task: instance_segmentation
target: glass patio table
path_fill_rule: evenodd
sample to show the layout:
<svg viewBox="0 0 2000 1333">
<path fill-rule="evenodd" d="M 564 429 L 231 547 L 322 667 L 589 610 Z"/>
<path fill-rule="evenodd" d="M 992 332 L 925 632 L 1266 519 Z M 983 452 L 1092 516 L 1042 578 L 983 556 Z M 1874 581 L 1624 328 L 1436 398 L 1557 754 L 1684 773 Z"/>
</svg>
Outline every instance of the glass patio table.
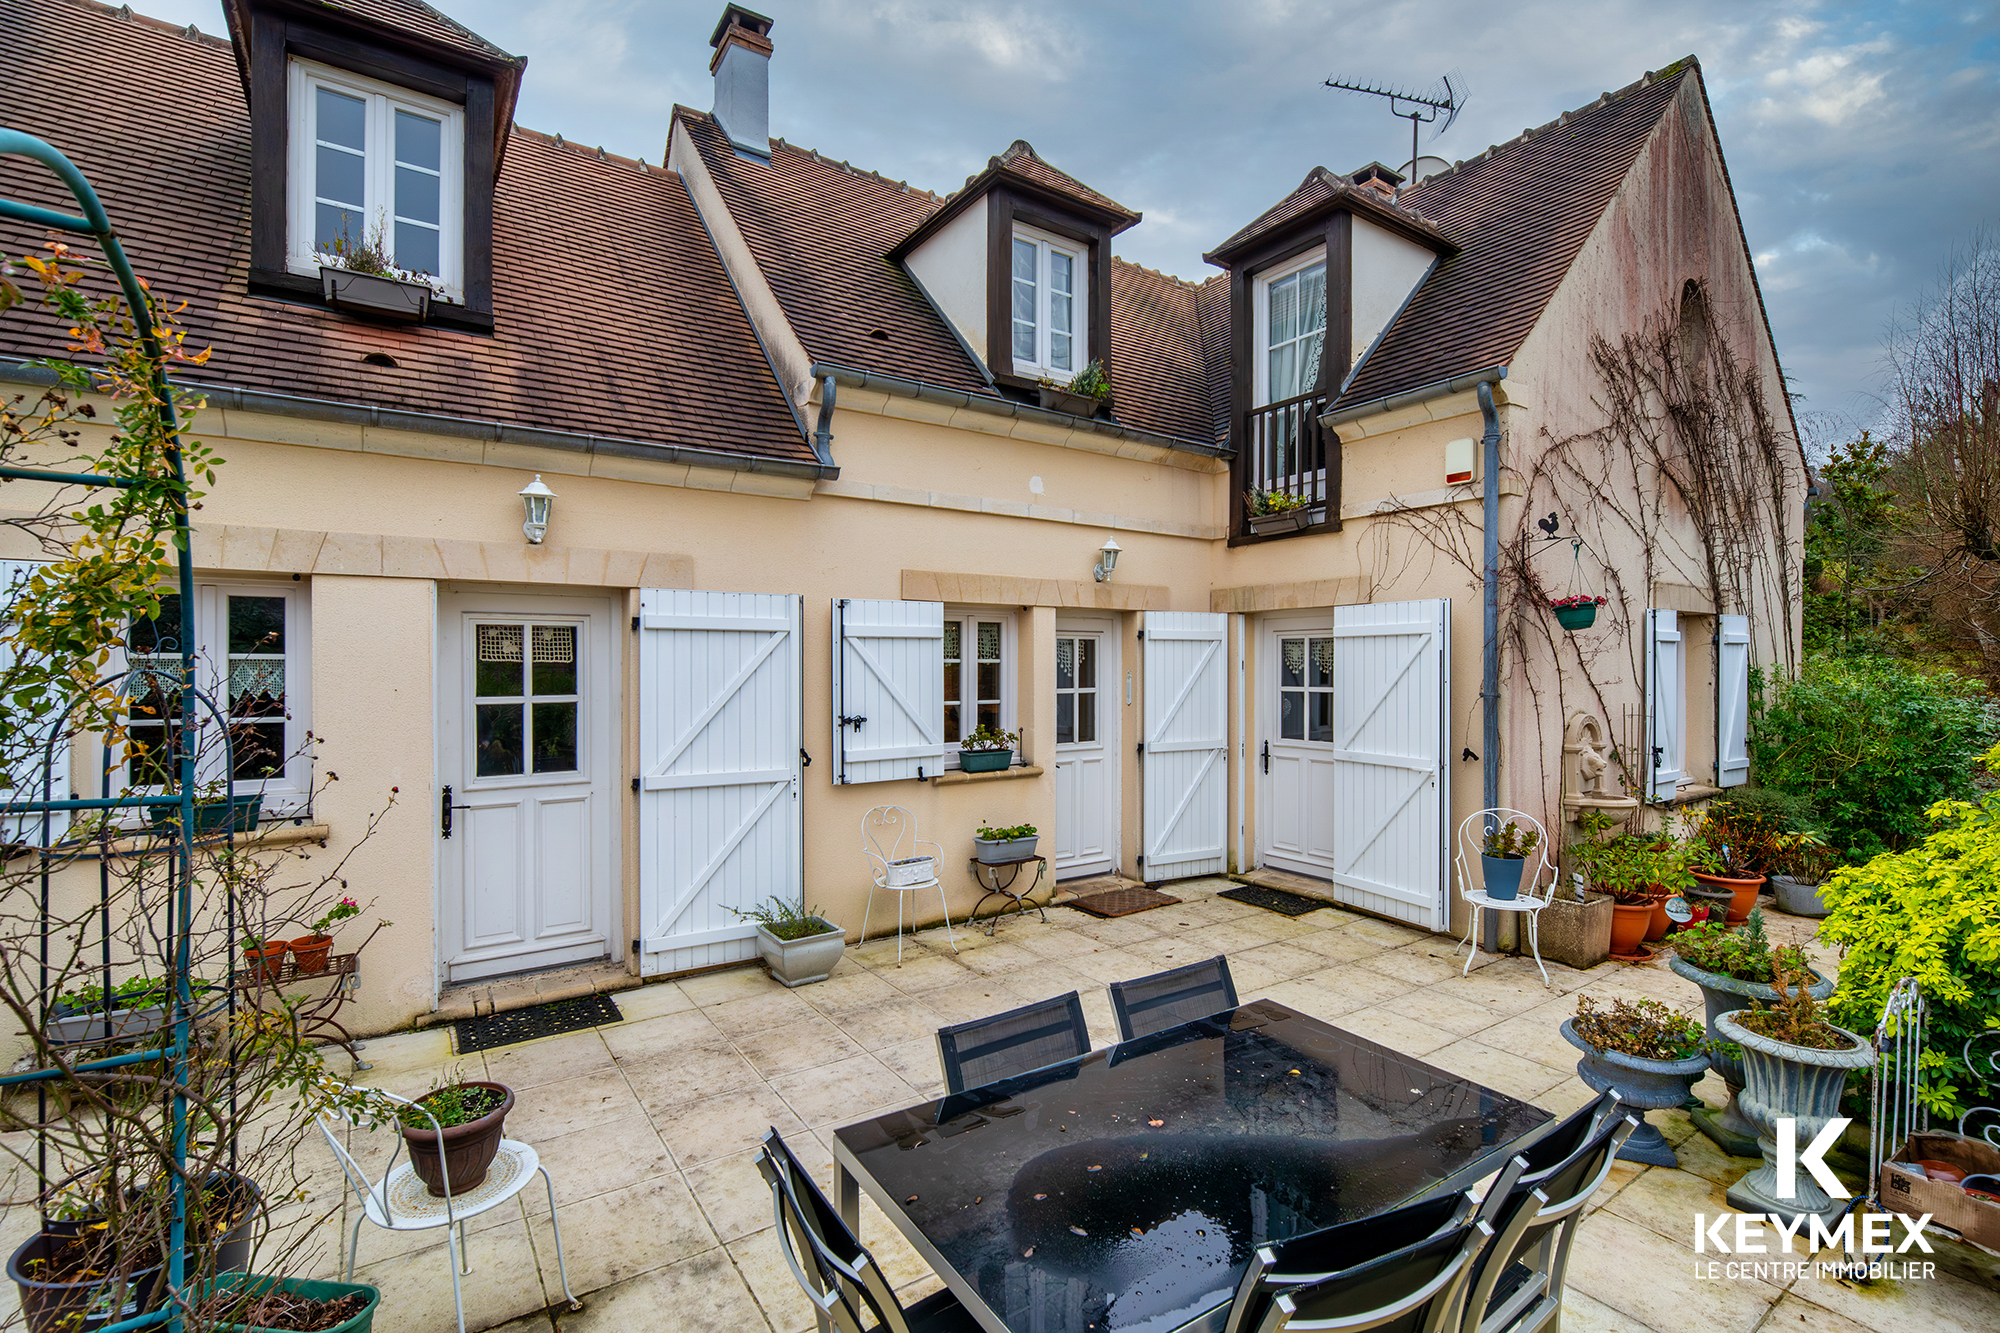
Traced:
<svg viewBox="0 0 2000 1333">
<path fill-rule="evenodd" d="M 1162 1333 L 1220 1329 L 1255 1246 L 1389 1210 L 1428 1194 L 1464 1188 L 1493 1171 L 1551 1120 L 1549 1113 L 1267 1000 L 985 1087 L 848 1125 L 833 1135 L 840 1211 L 856 1229 L 862 1188 L 990 1333 Z"/>
</svg>

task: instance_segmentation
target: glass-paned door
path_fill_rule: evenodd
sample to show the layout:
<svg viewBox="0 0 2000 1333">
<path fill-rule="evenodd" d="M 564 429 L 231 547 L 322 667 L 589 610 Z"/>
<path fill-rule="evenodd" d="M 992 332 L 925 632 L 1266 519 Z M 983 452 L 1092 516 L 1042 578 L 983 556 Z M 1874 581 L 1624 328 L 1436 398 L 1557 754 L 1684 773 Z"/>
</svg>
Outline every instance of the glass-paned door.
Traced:
<svg viewBox="0 0 2000 1333">
<path fill-rule="evenodd" d="M 1264 863 L 1324 878 L 1333 870 L 1331 838 L 1334 741 L 1334 639 L 1330 625 L 1276 631 L 1267 637 L 1265 706 L 1272 711 L 1259 752 L 1259 772 L 1265 798 L 1259 822 Z"/>
<path fill-rule="evenodd" d="M 573 625 L 504 623 L 476 625 L 475 704 L 475 776 L 483 778 L 574 772 L 579 768 L 577 627 Z"/>
<path fill-rule="evenodd" d="M 1056 826 L 1051 840 L 1053 873 L 1060 879 L 1107 873 L 1117 868 L 1119 848 L 1117 745 L 1118 714 L 1117 637 L 1109 628 L 1085 630 L 1062 624 L 1055 641 Z"/>
</svg>

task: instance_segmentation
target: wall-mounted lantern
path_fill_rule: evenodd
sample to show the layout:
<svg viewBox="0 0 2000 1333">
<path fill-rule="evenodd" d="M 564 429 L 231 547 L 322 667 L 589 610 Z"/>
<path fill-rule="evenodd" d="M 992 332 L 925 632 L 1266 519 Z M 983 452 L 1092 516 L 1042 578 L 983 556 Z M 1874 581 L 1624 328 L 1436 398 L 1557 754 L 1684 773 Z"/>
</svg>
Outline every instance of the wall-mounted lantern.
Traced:
<svg viewBox="0 0 2000 1333">
<path fill-rule="evenodd" d="M 543 482 L 540 475 L 536 474 L 533 481 L 519 492 L 525 511 L 524 534 L 529 544 L 539 544 L 543 541 L 549 521 L 552 503 L 556 495 Z"/>
<path fill-rule="evenodd" d="M 1101 583 L 1109 580 L 1115 568 L 1122 549 L 1113 538 L 1107 538 L 1106 542 L 1099 550 L 1099 558 L 1093 569 L 1094 580 Z"/>
</svg>

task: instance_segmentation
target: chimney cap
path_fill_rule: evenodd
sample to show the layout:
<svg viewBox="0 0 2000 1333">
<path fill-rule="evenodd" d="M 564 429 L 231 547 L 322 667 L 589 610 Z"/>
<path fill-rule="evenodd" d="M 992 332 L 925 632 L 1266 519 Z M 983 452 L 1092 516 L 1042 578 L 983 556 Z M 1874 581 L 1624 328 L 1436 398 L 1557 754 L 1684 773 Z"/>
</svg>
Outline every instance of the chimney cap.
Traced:
<svg viewBox="0 0 2000 1333">
<path fill-rule="evenodd" d="M 1349 175 L 1350 181 L 1357 185 L 1367 185 L 1376 184 L 1385 185 L 1392 191 L 1406 181 L 1406 176 L 1375 160 Z"/>
<path fill-rule="evenodd" d="M 740 27 L 759 37 L 766 37 L 774 23 L 772 18 L 762 15 L 736 4 L 729 4 L 725 9 L 710 39 L 710 47 L 720 47 L 727 31 L 733 27 Z"/>
</svg>

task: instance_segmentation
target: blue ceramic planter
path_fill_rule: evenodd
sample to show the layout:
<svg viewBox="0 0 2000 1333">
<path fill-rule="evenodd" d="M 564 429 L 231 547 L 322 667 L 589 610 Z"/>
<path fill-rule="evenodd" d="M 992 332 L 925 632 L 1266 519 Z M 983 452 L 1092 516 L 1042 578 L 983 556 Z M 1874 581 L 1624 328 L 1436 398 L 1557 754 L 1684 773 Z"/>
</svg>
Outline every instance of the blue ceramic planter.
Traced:
<svg viewBox="0 0 2000 1333">
<path fill-rule="evenodd" d="M 1483 881 L 1488 897 L 1495 900 L 1514 900 L 1518 895 L 1526 858 L 1493 856 L 1482 853 Z"/>
</svg>

